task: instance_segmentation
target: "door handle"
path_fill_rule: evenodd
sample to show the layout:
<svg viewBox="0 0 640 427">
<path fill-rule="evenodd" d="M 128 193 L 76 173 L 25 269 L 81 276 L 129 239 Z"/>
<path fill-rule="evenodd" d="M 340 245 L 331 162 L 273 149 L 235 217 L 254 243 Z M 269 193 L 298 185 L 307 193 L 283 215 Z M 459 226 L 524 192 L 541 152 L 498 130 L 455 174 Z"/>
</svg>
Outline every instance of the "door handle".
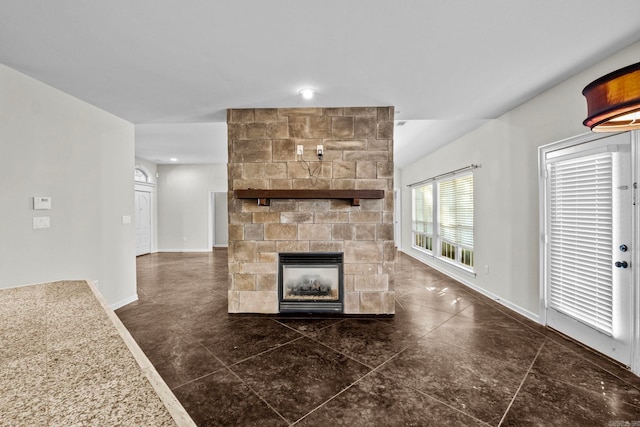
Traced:
<svg viewBox="0 0 640 427">
<path fill-rule="evenodd" d="M 616 263 L 615 261 L 615 266 L 619 268 L 626 268 L 628 267 L 628 263 L 625 261 L 617 261 Z"/>
</svg>

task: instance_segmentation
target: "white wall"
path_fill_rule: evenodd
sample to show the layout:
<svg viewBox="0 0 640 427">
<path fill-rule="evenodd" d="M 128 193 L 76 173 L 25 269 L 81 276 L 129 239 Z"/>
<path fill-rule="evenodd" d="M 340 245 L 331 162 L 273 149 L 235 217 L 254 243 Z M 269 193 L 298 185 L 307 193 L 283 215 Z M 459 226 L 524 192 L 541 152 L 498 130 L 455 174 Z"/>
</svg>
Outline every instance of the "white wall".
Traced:
<svg viewBox="0 0 640 427">
<path fill-rule="evenodd" d="M 209 244 L 209 192 L 227 192 L 227 164 L 209 164 L 207 165 L 158 165 L 158 251 L 173 252 L 185 252 L 211 251 Z"/>
<path fill-rule="evenodd" d="M 134 128 L 132 124 L 0 64 L 0 141 L 2 156 L 0 171 L 0 288 L 59 280 L 76 279 L 99 281 L 99 290 L 112 306 L 136 299 L 135 256 L 135 232 L 133 224 L 122 225 L 122 215 L 134 215 L 132 172 L 134 164 Z M 32 196 L 51 196 L 52 210 L 38 211 L 32 209 Z M 33 217 L 50 216 L 50 229 L 33 230 Z"/>
<path fill-rule="evenodd" d="M 590 131 L 581 124 L 586 116 L 586 103 L 580 91 L 590 82 L 611 71 L 637 62 L 640 57 L 640 43 L 637 43 L 528 102 L 401 170 L 403 216 L 402 221 L 402 250 L 486 293 L 500 298 L 503 303 L 536 320 L 541 312 L 540 302 L 539 251 L 540 233 L 539 229 L 537 151 L 540 146 Z M 474 172 L 474 197 L 475 205 L 474 228 L 476 277 L 472 277 L 433 259 L 427 258 L 411 247 L 411 191 L 406 185 L 471 164 L 481 164 Z M 485 273 L 485 265 L 489 267 L 489 273 Z"/>
<path fill-rule="evenodd" d="M 150 174 L 150 179 L 153 186 L 147 186 L 147 189 L 151 190 L 151 207 L 152 211 L 151 222 L 151 228 L 152 232 L 151 241 L 151 253 L 154 253 L 158 251 L 158 229 L 157 225 L 158 221 L 157 214 L 158 210 L 157 181 L 156 175 L 157 171 L 157 164 L 152 162 L 136 158 L 135 161 L 135 167 L 142 166 L 148 170 Z"/>
</svg>

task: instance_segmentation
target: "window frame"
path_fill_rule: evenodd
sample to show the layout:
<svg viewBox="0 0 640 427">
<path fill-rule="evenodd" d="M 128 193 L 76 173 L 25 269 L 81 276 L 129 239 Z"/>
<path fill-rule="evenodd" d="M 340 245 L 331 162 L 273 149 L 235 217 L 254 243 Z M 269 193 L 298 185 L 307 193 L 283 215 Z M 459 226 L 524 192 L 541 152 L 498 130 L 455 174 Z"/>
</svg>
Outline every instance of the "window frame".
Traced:
<svg viewBox="0 0 640 427">
<path fill-rule="evenodd" d="M 443 203 L 441 199 L 441 184 L 447 182 L 470 176 L 471 178 L 472 187 L 470 192 L 472 197 L 472 227 L 472 240 L 474 232 L 473 218 L 475 215 L 475 200 L 473 196 L 474 176 L 471 170 L 436 179 L 412 187 L 412 202 L 411 211 L 412 215 L 411 242 L 411 247 L 434 258 L 463 270 L 467 272 L 475 274 L 475 256 L 474 245 L 465 244 L 448 239 L 442 236 L 441 231 L 441 215 L 440 208 Z M 432 190 L 432 201 L 431 205 L 433 218 L 432 223 L 432 233 L 417 229 L 416 192 L 420 189 L 427 186 L 431 186 Z M 425 245 L 421 245 L 424 239 L 431 239 L 430 249 Z M 465 257 L 470 260 L 469 264 L 463 262 Z M 452 255 L 447 256 L 446 252 Z"/>
</svg>

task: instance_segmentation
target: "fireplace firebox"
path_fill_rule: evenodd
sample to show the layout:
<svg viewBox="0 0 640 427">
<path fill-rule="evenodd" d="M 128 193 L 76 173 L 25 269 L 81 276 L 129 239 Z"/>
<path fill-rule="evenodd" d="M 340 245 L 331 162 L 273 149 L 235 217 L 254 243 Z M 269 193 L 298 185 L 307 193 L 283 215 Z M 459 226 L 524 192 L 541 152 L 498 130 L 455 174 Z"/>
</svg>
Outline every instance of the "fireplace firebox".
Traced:
<svg viewBox="0 0 640 427">
<path fill-rule="evenodd" d="M 279 253 L 278 285 L 279 297 L 279 309 L 280 313 L 293 312 L 315 313 L 324 312 L 343 313 L 343 253 L 321 253 Z"/>
</svg>

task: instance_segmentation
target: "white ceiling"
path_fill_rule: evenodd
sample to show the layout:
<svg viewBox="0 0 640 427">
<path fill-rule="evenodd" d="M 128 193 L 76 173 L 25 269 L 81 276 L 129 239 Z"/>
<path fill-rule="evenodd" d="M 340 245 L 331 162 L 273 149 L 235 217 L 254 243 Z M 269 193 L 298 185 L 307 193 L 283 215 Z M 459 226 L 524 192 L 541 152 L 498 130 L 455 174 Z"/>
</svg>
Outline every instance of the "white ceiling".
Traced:
<svg viewBox="0 0 640 427">
<path fill-rule="evenodd" d="M 136 156 L 159 163 L 168 163 L 168 157 L 179 157 L 179 163 L 226 162 L 225 112 L 226 108 L 318 106 L 396 106 L 396 119 L 408 122 L 395 130 L 396 165 L 403 166 L 522 103 L 620 49 L 640 39 L 640 0 L 404 0 L 400 1 L 378 0 L 244 0 L 222 1 L 182 0 L 126 0 L 92 1 L 0 0 L 0 62 L 136 124 Z M 296 93 L 307 85 L 318 90 L 316 99 L 304 103 Z"/>
</svg>

